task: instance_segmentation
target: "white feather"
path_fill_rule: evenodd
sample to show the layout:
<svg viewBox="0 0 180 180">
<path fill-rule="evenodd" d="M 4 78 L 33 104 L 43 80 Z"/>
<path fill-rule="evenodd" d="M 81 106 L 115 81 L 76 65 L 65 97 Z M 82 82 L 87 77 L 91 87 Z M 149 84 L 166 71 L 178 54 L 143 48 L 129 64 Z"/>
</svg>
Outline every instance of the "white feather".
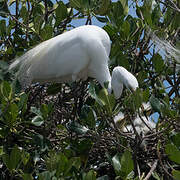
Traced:
<svg viewBox="0 0 180 180">
<path fill-rule="evenodd" d="M 115 89 L 114 94 L 117 100 L 120 96 L 121 96 L 123 88 L 123 85 L 125 85 L 129 90 L 134 91 L 139 87 L 138 82 L 134 75 L 132 74 L 123 67 L 119 66 L 118 66 L 114 68 L 112 74 L 112 78 L 111 85 L 112 83 L 112 88 L 114 91 Z"/>
<path fill-rule="evenodd" d="M 96 26 L 90 26 L 88 25 L 79 27 L 55 37 L 42 43 L 30 50 L 22 56 L 16 59 L 15 62 L 10 65 L 10 70 L 14 69 L 16 66 L 21 65 L 18 74 L 18 78 L 22 86 L 25 87 L 33 83 L 37 82 L 41 83 L 50 82 L 64 82 L 75 81 L 81 79 L 85 80 L 88 77 L 96 78 L 103 87 L 105 82 L 109 81 L 110 82 L 111 78 L 108 66 L 108 58 L 110 51 L 111 44 L 110 39 L 107 33 L 103 29 Z M 109 84 L 109 93 L 111 90 L 111 82 Z"/>
</svg>

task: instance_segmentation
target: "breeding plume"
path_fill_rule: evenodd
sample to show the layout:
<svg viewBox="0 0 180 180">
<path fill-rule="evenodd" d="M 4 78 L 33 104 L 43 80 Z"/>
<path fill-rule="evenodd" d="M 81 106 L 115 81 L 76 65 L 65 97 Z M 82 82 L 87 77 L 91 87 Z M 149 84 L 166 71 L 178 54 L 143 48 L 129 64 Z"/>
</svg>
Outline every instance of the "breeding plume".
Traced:
<svg viewBox="0 0 180 180">
<path fill-rule="evenodd" d="M 85 80 L 89 77 L 95 78 L 101 85 L 103 88 L 105 82 L 109 82 L 108 87 L 108 92 L 111 93 L 111 84 L 116 98 L 119 98 L 121 94 L 123 85 L 122 83 L 127 87 L 131 89 L 135 89 L 138 85 L 136 78 L 130 73 L 125 69 L 121 67 L 115 68 L 112 74 L 113 79 L 112 84 L 111 81 L 111 77 L 108 66 L 109 54 L 110 54 L 111 42 L 109 37 L 107 33 L 101 28 L 97 26 L 89 25 L 81 26 L 57 36 L 40 44 L 27 52 L 22 56 L 18 58 L 11 64 L 9 69 L 11 70 L 19 67 L 17 76 L 23 88 L 24 88 L 32 83 L 39 82 L 39 83 L 54 82 L 71 82 L 81 80 L 79 79 Z M 131 82 L 136 82 L 132 84 Z M 121 76 L 123 77 L 116 77 Z"/>
</svg>

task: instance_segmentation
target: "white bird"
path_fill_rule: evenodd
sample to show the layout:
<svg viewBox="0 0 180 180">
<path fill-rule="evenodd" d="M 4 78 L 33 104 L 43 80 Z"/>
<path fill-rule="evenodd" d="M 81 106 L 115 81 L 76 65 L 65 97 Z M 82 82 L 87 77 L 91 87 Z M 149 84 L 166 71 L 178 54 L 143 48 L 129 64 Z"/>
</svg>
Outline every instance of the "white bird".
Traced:
<svg viewBox="0 0 180 180">
<path fill-rule="evenodd" d="M 138 82 L 134 75 L 132 74 L 124 68 L 120 66 L 118 66 L 113 69 L 113 70 L 111 83 L 113 91 L 114 91 L 115 98 L 117 99 L 121 96 L 123 88 L 123 85 L 125 85 L 129 90 L 134 91 L 139 87 Z"/>
<path fill-rule="evenodd" d="M 133 124 L 136 130 L 139 135 L 141 134 L 145 135 L 149 132 L 151 131 L 149 130 L 154 130 L 156 126 L 156 123 L 149 118 L 151 117 L 147 117 L 147 119 L 144 115 L 145 110 L 147 112 L 151 110 L 151 107 L 149 102 L 147 103 L 142 103 L 143 110 L 142 108 L 139 108 L 139 112 L 141 116 L 141 117 L 137 114 L 133 121 Z M 125 119 L 126 119 L 126 116 L 121 112 L 119 112 L 114 118 L 114 123 L 118 125 L 119 124 Z M 123 133 L 124 132 L 129 132 L 134 133 L 134 130 L 132 125 L 130 124 L 127 125 L 122 128 Z"/>
<path fill-rule="evenodd" d="M 149 131 L 150 133 L 150 129 L 153 130 L 155 129 L 156 125 L 148 116 L 148 120 L 145 116 L 143 116 L 140 118 L 138 114 L 133 122 L 134 126 L 136 130 L 139 135 L 142 133 L 144 135 L 146 135 Z M 123 132 L 130 132 L 134 133 L 134 129 L 133 129 L 132 125 L 126 125 L 128 126 L 124 127 Z"/>
<path fill-rule="evenodd" d="M 79 79 L 85 80 L 89 77 L 95 78 L 101 85 L 103 88 L 105 82 L 109 82 L 108 87 L 108 92 L 111 93 L 111 83 L 116 98 L 119 98 L 122 92 L 123 84 L 128 88 L 134 90 L 138 87 L 138 83 L 135 77 L 123 67 L 117 67 L 113 70 L 112 77 L 112 84 L 111 81 L 111 76 L 109 70 L 108 63 L 111 46 L 111 42 L 109 37 L 107 33 L 101 28 L 97 26 L 91 25 L 86 25 L 75 28 L 72 30 L 64 33 L 46 41 L 41 43 L 18 58 L 11 64 L 9 70 L 12 70 L 19 66 L 19 70 L 17 76 L 20 83 L 23 88 L 24 88 L 32 83 L 39 82 L 39 83 L 54 82 L 71 82 L 81 80 Z"/>
<path fill-rule="evenodd" d="M 110 39 L 107 33 L 101 27 L 95 26 L 85 25 L 87 26 L 81 26 L 57 36 L 42 43 L 30 50 L 22 56 L 16 59 L 16 61 L 10 65 L 10 70 L 20 66 L 18 73 L 18 78 L 23 88 L 33 83 L 37 82 L 41 83 L 52 82 L 68 82 L 77 81 L 80 79 L 85 80 L 89 77 L 96 78 L 103 87 L 105 82 L 111 81 L 111 77 L 108 66 L 108 58 L 110 51 L 111 44 Z M 111 89 L 111 85 L 109 82 L 109 92 Z"/>
</svg>

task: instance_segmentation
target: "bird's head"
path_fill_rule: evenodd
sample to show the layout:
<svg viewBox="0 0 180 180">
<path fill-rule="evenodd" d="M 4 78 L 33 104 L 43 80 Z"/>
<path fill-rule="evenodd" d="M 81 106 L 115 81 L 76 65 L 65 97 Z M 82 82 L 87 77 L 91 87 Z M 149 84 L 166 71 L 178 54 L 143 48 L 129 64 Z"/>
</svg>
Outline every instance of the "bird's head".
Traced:
<svg viewBox="0 0 180 180">
<path fill-rule="evenodd" d="M 112 74 L 112 78 L 111 83 L 112 89 L 114 93 L 116 99 L 120 98 L 121 94 L 122 94 L 123 86 L 123 85 L 131 91 L 134 91 L 139 87 L 138 82 L 134 75 L 132 74 L 123 67 L 119 66 L 118 66 L 114 68 Z"/>
</svg>

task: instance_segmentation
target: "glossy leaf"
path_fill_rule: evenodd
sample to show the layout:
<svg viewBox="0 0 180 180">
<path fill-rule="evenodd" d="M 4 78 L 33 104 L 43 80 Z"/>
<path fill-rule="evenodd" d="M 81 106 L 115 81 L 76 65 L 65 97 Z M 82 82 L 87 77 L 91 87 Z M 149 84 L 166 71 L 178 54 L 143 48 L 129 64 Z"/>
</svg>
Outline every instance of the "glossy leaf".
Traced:
<svg viewBox="0 0 180 180">
<path fill-rule="evenodd" d="M 179 180 L 180 178 L 180 171 L 178 170 L 173 170 L 172 173 L 175 180 Z"/>
<path fill-rule="evenodd" d="M 98 97 L 96 93 L 95 86 L 93 83 L 90 83 L 89 88 L 88 90 L 91 97 L 96 100 L 96 101 L 99 105 L 104 106 L 105 105 L 103 101 Z"/>
<path fill-rule="evenodd" d="M 104 23 L 108 22 L 108 19 L 105 17 L 96 16 L 96 19 L 101 22 Z"/>
<path fill-rule="evenodd" d="M 165 147 L 165 151 L 169 158 L 171 160 L 179 164 L 180 164 L 180 150 L 178 150 L 178 149 L 175 145 L 171 144 L 167 144 Z"/>
<path fill-rule="evenodd" d="M 173 133 L 170 137 L 174 145 L 179 149 L 180 149 L 180 133 L 174 132 L 176 133 Z"/>
<path fill-rule="evenodd" d="M 95 171 L 91 170 L 85 175 L 86 176 L 82 179 L 85 180 L 96 180 L 96 175 Z"/>
<path fill-rule="evenodd" d="M 33 121 L 31 121 L 33 125 L 37 126 L 41 126 L 44 122 L 44 118 L 43 120 L 42 116 L 36 116 L 31 120 Z"/>
<path fill-rule="evenodd" d="M 131 153 L 129 151 L 125 151 L 122 156 L 121 159 L 121 171 L 125 178 L 126 177 L 127 177 L 132 170 L 133 172 L 134 166 Z"/>
<path fill-rule="evenodd" d="M 87 128 L 84 126 L 83 126 L 76 122 L 73 122 L 69 123 L 68 127 L 72 132 L 76 132 L 78 134 L 83 134 L 87 133 L 88 129 L 89 128 Z"/>
<path fill-rule="evenodd" d="M 5 36 L 6 34 L 6 21 L 4 20 L 0 20 L 0 28 L 1 26 L 0 30 L 0 34 L 1 36 Z"/>
<path fill-rule="evenodd" d="M 21 153 L 20 149 L 16 146 L 15 145 L 11 152 L 9 157 L 8 154 L 4 154 L 3 156 L 3 160 L 9 170 L 12 171 L 13 169 L 17 169 L 16 168 L 20 162 L 21 158 Z"/>
<path fill-rule="evenodd" d="M 59 25 L 61 21 L 65 19 L 67 17 L 68 13 L 67 12 L 67 8 L 65 4 L 61 1 L 58 3 L 58 6 L 55 11 L 56 17 L 56 22 L 55 26 Z"/>
<path fill-rule="evenodd" d="M 22 176 L 23 180 L 33 180 L 33 176 L 30 174 L 24 173 Z"/>
<path fill-rule="evenodd" d="M 156 71 L 157 72 L 159 73 L 163 71 L 164 67 L 164 62 L 162 58 L 159 54 L 157 54 L 153 56 L 152 59 L 151 58 L 153 64 Z"/>
<path fill-rule="evenodd" d="M 160 113 L 161 112 L 161 108 L 160 110 L 161 106 L 160 101 L 152 95 L 150 98 L 150 103 L 152 107 L 155 112 L 159 112 Z"/>
<path fill-rule="evenodd" d="M 1 96 L 3 96 L 6 101 L 10 100 L 12 96 L 12 89 L 9 83 L 5 81 L 3 81 L 0 86 L 0 92 Z"/>
<path fill-rule="evenodd" d="M 121 170 L 121 166 L 120 157 L 117 153 L 112 159 L 113 166 L 117 175 L 119 175 Z"/>
</svg>

